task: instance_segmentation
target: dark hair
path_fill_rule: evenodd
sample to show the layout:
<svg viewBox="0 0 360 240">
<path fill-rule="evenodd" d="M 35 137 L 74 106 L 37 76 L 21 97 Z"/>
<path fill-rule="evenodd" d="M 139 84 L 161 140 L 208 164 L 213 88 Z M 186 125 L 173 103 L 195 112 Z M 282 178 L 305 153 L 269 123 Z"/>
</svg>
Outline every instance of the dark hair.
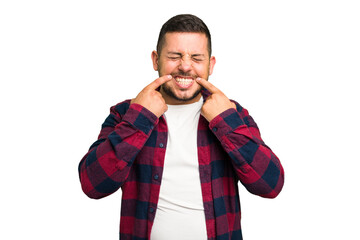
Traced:
<svg viewBox="0 0 360 240">
<path fill-rule="evenodd" d="M 165 39 L 165 35 L 166 33 L 177 32 L 187 32 L 192 33 L 190 32 L 199 33 L 204 33 L 208 40 L 207 48 L 208 47 L 209 56 L 211 56 L 211 50 L 212 52 L 211 43 L 211 36 L 209 30 L 206 25 L 201 19 L 196 16 L 189 14 L 181 14 L 176 16 L 175 16 L 168 20 L 161 28 L 157 44 L 157 51 L 159 55 L 160 55 Z"/>
</svg>

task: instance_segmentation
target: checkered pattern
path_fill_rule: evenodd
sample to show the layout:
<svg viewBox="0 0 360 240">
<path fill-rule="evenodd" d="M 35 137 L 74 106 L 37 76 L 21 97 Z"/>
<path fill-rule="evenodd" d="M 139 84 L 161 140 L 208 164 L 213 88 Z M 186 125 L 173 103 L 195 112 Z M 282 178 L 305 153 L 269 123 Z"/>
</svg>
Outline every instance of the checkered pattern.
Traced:
<svg viewBox="0 0 360 240">
<path fill-rule="evenodd" d="M 121 187 L 123 192 L 122 197 L 120 227 L 120 239 L 125 240 L 131 239 L 142 240 L 149 239 L 157 208 L 167 142 L 167 127 L 164 117 L 158 118 L 148 110 L 137 104 L 130 105 L 129 99 L 111 108 L 111 113 L 103 124 L 98 140 L 91 146 L 89 151 L 80 162 L 79 167 L 80 180 L 84 193 L 91 198 L 99 199 L 113 193 Z M 229 109 L 218 116 L 209 123 L 204 117 L 200 117 L 198 129 L 198 156 L 201 185 L 206 221 L 208 240 L 218 240 L 227 239 L 237 240 L 242 239 L 240 220 L 241 216 L 239 195 L 237 185 L 238 179 L 252 193 L 263 197 L 272 198 L 276 197 L 282 189 L 284 178 L 284 172 L 280 162 L 276 156 L 263 142 L 256 124 L 246 110 L 236 103 L 237 109 Z M 205 89 L 202 93 L 205 100 L 209 93 Z"/>
</svg>

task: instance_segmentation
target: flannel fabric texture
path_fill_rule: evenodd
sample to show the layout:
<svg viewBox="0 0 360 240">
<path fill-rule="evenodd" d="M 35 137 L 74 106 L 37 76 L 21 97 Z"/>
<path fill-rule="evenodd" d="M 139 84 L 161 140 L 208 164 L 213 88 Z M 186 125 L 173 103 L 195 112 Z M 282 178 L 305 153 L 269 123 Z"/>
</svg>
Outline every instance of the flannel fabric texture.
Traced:
<svg viewBox="0 0 360 240">
<path fill-rule="evenodd" d="M 90 198 L 98 199 L 109 195 L 121 188 L 122 192 L 120 227 L 120 240 L 144 240 L 149 239 L 152 226 L 156 213 L 161 183 L 167 140 L 167 129 L 166 122 L 163 116 L 159 118 L 142 106 L 137 104 L 131 104 L 129 99 L 112 107 L 109 115 L 103 124 L 98 139 L 90 148 L 79 164 L 79 173 L 81 185 L 84 192 Z M 249 192 L 267 198 L 273 198 L 277 196 L 283 187 L 284 179 L 284 171 L 279 160 L 269 147 L 262 140 L 257 125 L 247 111 L 236 102 L 237 109 L 229 109 L 220 114 L 209 123 L 204 117 L 200 116 L 197 135 L 198 159 L 202 193 L 206 222 L 207 235 L 209 240 L 238 240 L 242 239 L 240 219 L 241 219 L 240 203 L 237 182 L 241 182 Z M 210 93 L 206 90 L 202 90 L 204 102 Z"/>
</svg>

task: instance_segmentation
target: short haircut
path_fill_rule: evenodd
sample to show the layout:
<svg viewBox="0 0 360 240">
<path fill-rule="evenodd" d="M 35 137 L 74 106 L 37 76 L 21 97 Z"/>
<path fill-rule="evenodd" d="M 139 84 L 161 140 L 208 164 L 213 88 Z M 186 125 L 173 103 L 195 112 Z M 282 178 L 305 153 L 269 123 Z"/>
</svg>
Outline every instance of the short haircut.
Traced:
<svg viewBox="0 0 360 240">
<path fill-rule="evenodd" d="M 189 14 L 181 14 L 173 17 L 168 20 L 161 28 L 157 44 L 157 51 L 160 56 L 161 52 L 161 51 L 165 41 L 165 34 L 168 33 L 177 32 L 200 33 L 204 33 L 206 36 L 208 40 L 208 44 L 207 44 L 209 56 L 210 58 L 212 50 L 211 45 L 211 37 L 210 32 L 208 28 L 204 22 L 199 18 L 196 16 Z"/>
</svg>

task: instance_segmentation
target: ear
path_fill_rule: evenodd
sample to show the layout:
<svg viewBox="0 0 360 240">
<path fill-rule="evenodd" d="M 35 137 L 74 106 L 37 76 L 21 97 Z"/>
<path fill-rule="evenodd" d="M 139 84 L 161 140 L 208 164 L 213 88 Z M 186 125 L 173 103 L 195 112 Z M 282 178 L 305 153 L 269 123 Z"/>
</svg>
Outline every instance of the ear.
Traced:
<svg viewBox="0 0 360 240">
<path fill-rule="evenodd" d="M 209 74 L 210 76 L 213 72 L 213 69 L 215 65 L 216 61 L 216 58 L 213 56 L 210 57 L 209 70 Z"/>
<path fill-rule="evenodd" d="M 152 60 L 153 64 L 153 67 L 155 71 L 158 71 L 158 60 L 159 58 L 158 53 L 154 50 L 151 55 Z"/>
</svg>

